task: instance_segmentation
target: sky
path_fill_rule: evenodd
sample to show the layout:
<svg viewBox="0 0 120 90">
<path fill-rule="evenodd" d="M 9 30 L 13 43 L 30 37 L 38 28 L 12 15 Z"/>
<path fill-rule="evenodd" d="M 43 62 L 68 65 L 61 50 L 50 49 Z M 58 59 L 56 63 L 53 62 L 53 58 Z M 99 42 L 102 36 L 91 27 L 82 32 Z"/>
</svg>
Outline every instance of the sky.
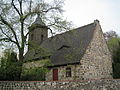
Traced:
<svg viewBox="0 0 120 90">
<path fill-rule="evenodd" d="M 76 27 L 78 27 L 91 23 L 95 20 L 98 19 L 100 22 L 103 32 L 112 31 L 110 30 L 116 31 L 119 35 L 120 37 L 120 0 L 65 0 L 65 4 L 63 9 L 65 10 L 64 15 L 68 20 L 73 22 L 74 23 Z"/>
</svg>

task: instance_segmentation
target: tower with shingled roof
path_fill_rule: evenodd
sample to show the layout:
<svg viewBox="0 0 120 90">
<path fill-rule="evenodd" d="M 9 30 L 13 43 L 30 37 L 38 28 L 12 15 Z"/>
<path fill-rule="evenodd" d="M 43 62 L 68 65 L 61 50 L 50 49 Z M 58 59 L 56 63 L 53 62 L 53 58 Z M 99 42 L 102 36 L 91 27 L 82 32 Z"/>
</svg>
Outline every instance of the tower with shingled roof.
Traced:
<svg viewBox="0 0 120 90">
<path fill-rule="evenodd" d="M 29 43 L 28 50 L 30 48 L 30 44 L 33 44 L 31 43 L 38 45 L 40 45 L 42 42 L 43 41 L 48 38 L 48 31 L 47 27 L 43 21 L 42 20 L 39 14 L 38 15 L 34 23 L 32 23 L 32 25 L 28 28 L 30 33 L 29 34 L 29 41 L 28 39 Z"/>
</svg>

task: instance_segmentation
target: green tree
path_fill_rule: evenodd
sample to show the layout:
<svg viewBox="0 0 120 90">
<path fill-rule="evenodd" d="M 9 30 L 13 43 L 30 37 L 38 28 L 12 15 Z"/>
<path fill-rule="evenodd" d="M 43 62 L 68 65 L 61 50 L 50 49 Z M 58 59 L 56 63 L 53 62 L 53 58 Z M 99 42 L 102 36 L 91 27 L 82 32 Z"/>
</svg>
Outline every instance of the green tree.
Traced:
<svg viewBox="0 0 120 90">
<path fill-rule="evenodd" d="M 114 37 L 108 40 L 108 46 L 110 50 L 112 55 L 113 65 L 113 78 L 120 78 L 120 38 L 118 37 L 116 38 Z"/>
<path fill-rule="evenodd" d="M 119 39 L 119 37 L 113 37 L 107 41 L 108 46 L 112 54 L 114 54 L 113 51 L 114 53 L 119 46 L 120 37 Z"/>
<path fill-rule="evenodd" d="M 4 51 L 4 54 L 2 58 L 1 58 L 0 73 L 0 80 L 18 80 L 19 78 L 19 73 L 21 69 L 21 67 L 17 61 L 17 54 L 11 50 L 9 49 L 8 49 Z"/>
</svg>

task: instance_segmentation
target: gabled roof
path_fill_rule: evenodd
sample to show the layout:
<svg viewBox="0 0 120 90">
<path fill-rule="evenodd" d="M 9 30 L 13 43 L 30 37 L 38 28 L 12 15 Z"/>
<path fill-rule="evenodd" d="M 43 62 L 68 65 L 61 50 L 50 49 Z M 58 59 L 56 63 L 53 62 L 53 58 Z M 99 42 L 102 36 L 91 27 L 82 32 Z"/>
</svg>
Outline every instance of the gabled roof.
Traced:
<svg viewBox="0 0 120 90">
<path fill-rule="evenodd" d="M 94 32 L 96 25 L 95 23 L 90 23 L 92 24 L 89 24 L 79 28 L 65 32 L 66 33 L 59 34 L 53 37 L 49 38 L 42 43 L 41 46 L 42 47 L 48 50 L 51 54 L 47 54 L 52 56 L 50 58 L 50 59 L 52 63 L 54 66 L 63 65 L 69 64 L 80 63 L 80 61 L 84 54 L 86 50 L 86 49 L 88 46 L 93 37 Z M 35 56 L 35 53 L 36 52 L 32 51 L 31 52 L 32 54 L 30 55 L 32 58 L 32 59 L 39 58 L 41 57 L 40 53 L 39 55 L 36 54 Z M 29 54 L 28 52 L 26 55 L 29 55 Z M 34 52 L 33 54 L 32 52 L 33 52 Z M 26 56 L 28 57 L 30 56 L 28 56 Z"/>
</svg>

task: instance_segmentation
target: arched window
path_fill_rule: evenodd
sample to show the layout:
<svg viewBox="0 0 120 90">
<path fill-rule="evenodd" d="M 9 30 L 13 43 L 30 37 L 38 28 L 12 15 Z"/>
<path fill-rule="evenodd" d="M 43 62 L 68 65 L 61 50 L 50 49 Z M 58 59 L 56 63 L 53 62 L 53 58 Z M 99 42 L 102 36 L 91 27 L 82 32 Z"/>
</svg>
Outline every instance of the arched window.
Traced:
<svg viewBox="0 0 120 90">
<path fill-rule="evenodd" d="M 41 36 L 41 41 L 43 41 L 44 37 L 43 33 Z"/>
<path fill-rule="evenodd" d="M 68 67 L 66 69 L 66 77 L 71 77 L 71 69 L 72 68 Z"/>
</svg>

